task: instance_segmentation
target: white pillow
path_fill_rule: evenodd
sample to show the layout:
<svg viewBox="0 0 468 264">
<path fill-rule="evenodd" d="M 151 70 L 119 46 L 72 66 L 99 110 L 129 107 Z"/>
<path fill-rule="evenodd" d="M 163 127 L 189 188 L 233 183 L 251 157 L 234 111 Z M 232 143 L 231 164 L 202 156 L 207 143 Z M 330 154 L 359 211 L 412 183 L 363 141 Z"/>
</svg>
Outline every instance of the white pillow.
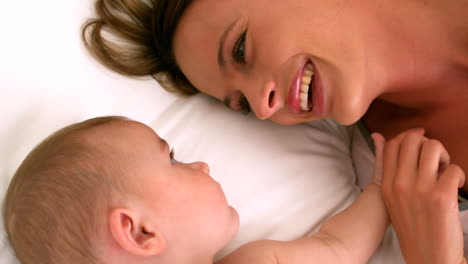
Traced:
<svg viewBox="0 0 468 264">
<path fill-rule="evenodd" d="M 1 162 L 0 193 L 3 197 L 9 181 L 15 170 L 26 155 L 35 145 L 52 132 L 66 125 L 96 116 L 109 115 L 124 115 L 150 125 L 176 149 L 176 158 L 185 161 L 203 160 L 210 164 L 212 174 L 222 185 L 230 203 L 238 209 L 241 221 L 240 230 L 232 242 L 221 254 L 226 254 L 246 242 L 257 239 L 277 239 L 286 240 L 301 237 L 317 230 L 321 222 L 349 205 L 359 193 L 350 152 L 353 134 L 353 127 L 342 127 L 329 120 L 294 126 L 282 126 L 232 112 L 221 104 L 201 95 L 188 98 L 179 98 L 162 90 L 154 80 L 141 81 L 131 80 L 107 71 L 87 55 L 80 41 L 80 26 L 89 15 L 91 1 L 73 0 L 43 0 L 37 1 L 6 1 L 0 10 L 0 30 L 2 37 L 0 44 L 0 63 L 2 98 L 0 109 L 4 114 L 0 132 L 0 158 Z M 387 243 L 374 259 L 372 263 L 395 263 L 396 249 Z M 3 229 L 1 233 L 0 263 L 14 263 Z"/>
</svg>

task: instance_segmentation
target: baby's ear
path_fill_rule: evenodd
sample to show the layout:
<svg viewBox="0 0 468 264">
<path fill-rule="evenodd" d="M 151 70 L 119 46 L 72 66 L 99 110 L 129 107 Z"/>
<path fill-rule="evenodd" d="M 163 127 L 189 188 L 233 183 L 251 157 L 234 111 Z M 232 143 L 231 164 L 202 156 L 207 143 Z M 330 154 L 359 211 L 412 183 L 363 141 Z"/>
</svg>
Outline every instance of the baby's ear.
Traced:
<svg viewBox="0 0 468 264">
<path fill-rule="evenodd" d="M 131 254 L 139 256 L 147 257 L 160 255 L 162 253 L 166 250 L 166 242 L 162 234 L 149 223 L 144 223 L 139 215 L 127 209 L 119 208 L 112 211 L 109 218 L 109 225 L 112 237 L 119 246 L 126 251 Z"/>
</svg>

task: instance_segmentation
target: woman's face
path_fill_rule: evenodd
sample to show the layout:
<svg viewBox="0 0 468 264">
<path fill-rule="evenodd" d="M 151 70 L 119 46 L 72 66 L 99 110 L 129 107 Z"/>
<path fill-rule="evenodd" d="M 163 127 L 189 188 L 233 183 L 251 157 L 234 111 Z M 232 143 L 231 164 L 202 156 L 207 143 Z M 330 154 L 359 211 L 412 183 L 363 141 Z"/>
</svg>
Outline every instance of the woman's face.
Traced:
<svg viewBox="0 0 468 264">
<path fill-rule="evenodd" d="M 349 124 L 358 120 L 366 111 L 370 103 L 375 97 L 366 92 L 365 86 L 369 82 L 363 78 L 368 67 L 363 54 L 366 40 L 360 37 L 361 32 L 365 32 L 365 23 L 359 22 L 359 13 L 366 8 L 351 1 L 329 0 L 325 1 L 311 0 L 196 0 L 185 12 L 177 29 L 174 40 L 174 48 L 177 61 L 181 69 L 194 86 L 202 92 L 219 99 L 233 109 L 240 110 L 251 109 L 259 119 L 269 119 L 282 124 L 291 124 L 325 118 L 333 118 L 342 124 Z"/>
</svg>

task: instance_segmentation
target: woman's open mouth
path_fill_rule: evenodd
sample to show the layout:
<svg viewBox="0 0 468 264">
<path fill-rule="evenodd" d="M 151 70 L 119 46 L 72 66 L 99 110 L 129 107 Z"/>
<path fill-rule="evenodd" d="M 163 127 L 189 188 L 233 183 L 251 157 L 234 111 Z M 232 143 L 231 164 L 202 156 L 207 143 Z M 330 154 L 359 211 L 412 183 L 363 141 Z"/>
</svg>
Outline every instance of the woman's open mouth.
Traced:
<svg viewBox="0 0 468 264">
<path fill-rule="evenodd" d="M 291 85 L 289 92 L 288 103 L 288 107 L 293 113 L 298 114 L 312 112 L 314 105 L 315 96 L 314 83 L 315 71 L 314 66 L 310 60 L 306 60 L 301 66 L 298 71 Z"/>
</svg>

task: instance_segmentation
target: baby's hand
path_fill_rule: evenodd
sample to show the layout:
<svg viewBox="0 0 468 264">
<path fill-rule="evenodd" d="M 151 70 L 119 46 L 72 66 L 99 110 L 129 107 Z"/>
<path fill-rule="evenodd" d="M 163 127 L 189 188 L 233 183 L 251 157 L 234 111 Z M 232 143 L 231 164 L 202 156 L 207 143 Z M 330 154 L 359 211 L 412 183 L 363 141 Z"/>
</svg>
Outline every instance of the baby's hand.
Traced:
<svg viewBox="0 0 468 264">
<path fill-rule="evenodd" d="M 385 144 L 385 139 L 381 134 L 377 133 L 373 133 L 371 136 L 373 139 L 375 147 L 375 153 L 374 172 L 372 182 L 380 187 L 382 186 L 383 172 L 383 152 Z"/>
<path fill-rule="evenodd" d="M 384 200 L 392 223 L 398 235 L 402 251 L 407 263 L 460 263 L 464 262 L 463 253 L 463 235 L 459 219 L 457 199 L 458 189 L 463 186 L 465 175 L 459 167 L 450 163 L 450 158 L 445 148 L 439 141 L 426 138 L 423 130 L 411 130 L 403 133 L 386 143 L 383 152 L 383 170 L 382 188 Z M 374 139 L 378 146 L 380 138 L 378 134 Z"/>
</svg>

